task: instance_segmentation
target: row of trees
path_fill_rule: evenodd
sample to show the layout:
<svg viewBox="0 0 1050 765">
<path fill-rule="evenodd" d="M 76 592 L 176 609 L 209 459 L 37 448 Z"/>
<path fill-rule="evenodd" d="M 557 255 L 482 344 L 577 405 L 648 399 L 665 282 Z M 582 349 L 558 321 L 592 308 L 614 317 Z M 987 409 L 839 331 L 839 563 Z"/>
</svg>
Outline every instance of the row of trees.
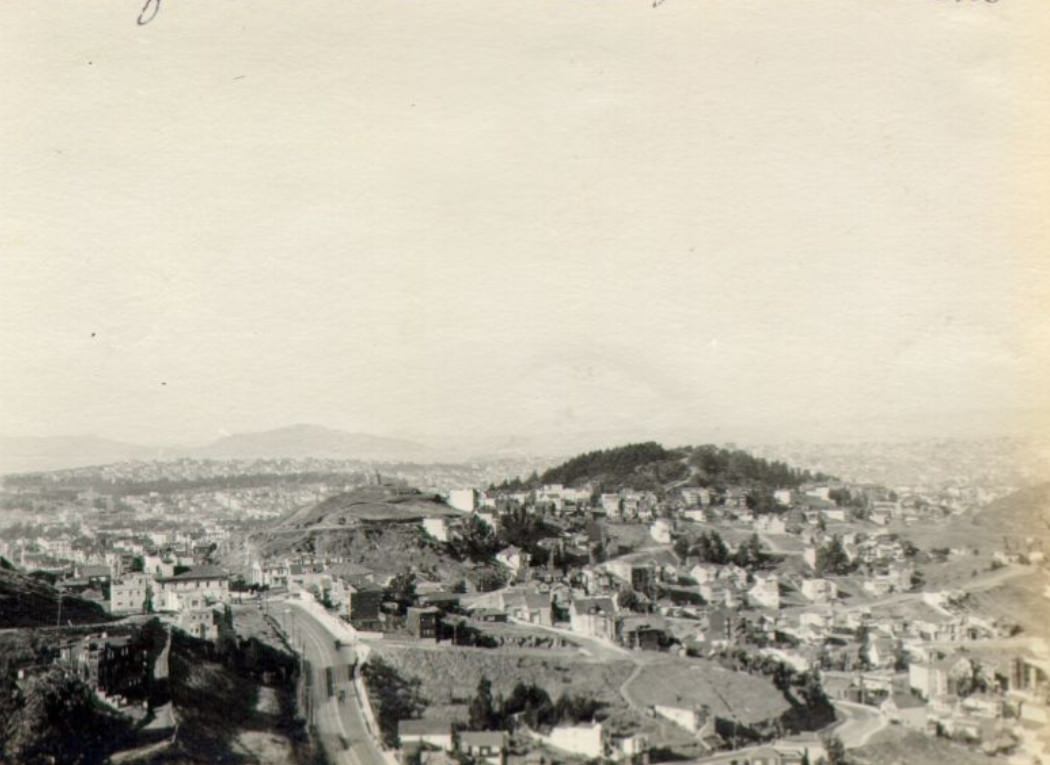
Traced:
<svg viewBox="0 0 1050 765">
<path fill-rule="evenodd" d="M 795 488 L 809 482 L 828 480 L 829 476 L 791 467 L 785 463 L 757 458 L 745 451 L 724 449 L 710 444 L 686 449 L 688 463 L 695 468 L 695 478 L 698 484 L 703 486 L 734 485 L 756 485 L 774 488 Z"/>
<path fill-rule="evenodd" d="M 591 722 L 603 706 L 593 699 L 565 692 L 555 703 L 544 689 L 534 684 L 517 683 L 506 700 L 494 696 L 490 680 L 483 675 L 479 681 L 476 692 L 469 705 L 468 727 L 472 730 L 511 730 L 514 720 L 520 718 L 531 728 L 548 727 L 563 722 Z"/>
<path fill-rule="evenodd" d="M 757 534 L 753 534 L 732 553 L 717 531 L 703 532 L 693 539 L 681 538 L 675 544 L 675 551 L 681 557 L 696 556 L 701 562 L 723 565 L 732 563 L 751 570 L 768 565 L 769 557 L 765 552 Z"/>
<path fill-rule="evenodd" d="M 857 567 L 850 559 L 843 546 L 841 539 L 838 535 L 834 535 L 829 541 L 816 550 L 815 570 L 818 575 L 845 575 L 850 573 Z"/>
</svg>

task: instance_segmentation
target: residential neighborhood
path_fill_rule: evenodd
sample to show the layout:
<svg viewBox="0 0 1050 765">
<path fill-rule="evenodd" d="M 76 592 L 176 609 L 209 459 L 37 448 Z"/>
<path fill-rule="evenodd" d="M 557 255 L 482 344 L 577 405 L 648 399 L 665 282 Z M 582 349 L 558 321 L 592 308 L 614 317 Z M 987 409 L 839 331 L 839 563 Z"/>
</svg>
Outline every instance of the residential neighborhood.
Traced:
<svg viewBox="0 0 1050 765">
<path fill-rule="evenodd" d="M 917 735 L 935 745 L 1025 763 L 1043 751 L 1050 693 L 1050 658 L 1031 614 L 1000 607 L 993 593 L 1047 577 L 1042 538 L 1012 533 L 957 542 L 960 512 L 944 495 L 913 489 L 910 493 L 798 471 L 714 447 L 669 451 L 655 444 L 589 454 L 548 470 L 555 477 L 583 469 L 583 479 L 544 482 L 515 478 L 487 485 L 423 492 L 379 470 L 272 521 L 210 535 L 191 512 L 174 528 L 57 536 L 55 526 L 10 525 L 3 541 L 10 567 L 48 581 L 66 610 L 94 604 L 100 627 L 61 644 L 51 658 L 128 719 L 150 720 L 157 648 L 113 632 L 114 626 L 152 624 L 222 652 L 265 629 L 305 659 L 312 677 L 328 660 L 305 629 L 356 658 L 331 665 L 299 696 L 326 749 L 321 708 L 357 701 L 356 709 L 377 753 L 412 765 L 458 758 L 493 764 L 587 760 L 646 763 L 662 751 L 686 762 L 816 763 L 838 749 L 862 754 L 876 742 Z M 724 483 L 721 460 L 733 460 L 792 484 Z M 94 494 L 66 505 L 65 513 L 88 512 L 126 500 Z M 594 466 L 634 458 L 628 481 Z M 43 507 L 25 482 L 8 498 Z M 655 464 L 678 479 L 652 482 Z"/>
</svg>

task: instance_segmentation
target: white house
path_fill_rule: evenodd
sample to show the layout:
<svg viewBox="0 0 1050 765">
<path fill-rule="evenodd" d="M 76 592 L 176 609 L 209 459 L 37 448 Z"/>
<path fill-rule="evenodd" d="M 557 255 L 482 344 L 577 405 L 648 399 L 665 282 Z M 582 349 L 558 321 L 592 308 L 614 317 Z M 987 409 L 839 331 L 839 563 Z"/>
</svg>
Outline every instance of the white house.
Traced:
<svg viewBox="0 0 1050 765">
<path fill-rule="evenodd" d="M 512 573 L 516 575 L 528 568 L 530 559 L 529 553 L 515 546 L 511 545 L 498 552 L 496 555 L 497 562 L 509 569 Z"/>
<path fill-rule="evenodd" d="M 787 526 L 784 518 L 776 514 L 764 514 L 757 517 L 754 523 L 755 529 L 764 533 L 779 534 L 783 534 L 787 533 Z"/>
<path fill-rule="evenodd" d="M 654 705 L 653 710 L 655 714 L 666 719 L 683 728 L 699 738 L 703 738 L 715 734 L 715 718 L 706 707 L 681 707 L 665 705 Z"/>
<path fill-rule="evenodd" d="M 549 745 L 560 750 L 589 759 L 595 759 L 603 757 L 605 750 L 605 738 L 603 726 L 599 721 L 590 724 L 560 725 L 553 728 L 546 740 Z"/>
<path fill-rule="evenodd" d="M 651 538 L 659 544 L 671 544 L 672 540 L 672 523 L 666 519 L 661 518 L 654 521 L 649 528 Z"/>
<path fill-rule="evenodd" d="M 465 489 L 456 489 L 450 490 L 447 499 L 447 504 L 456 509 L 466 512 L 473 512 L 477 506 L 477 491 L 471 488 Z"/>
<path fill-rule="evenodd" d="M 169 607 L 174 603 L 179 604 L 176 610 L 201 608 L 220 602 L 229 602 L 228 574 L 216 566 L 202 566 L 171 577 L 157 578 L 157 586 L 162 602 Z"/>
<path fill-rule="evenodd" d="M 692 567 L 689 572 L 689 576 L 695 580 L 698 584 L 702 584 L 716 581 L 719 578 L 720 566 L 716 564 L 706 563 L 699 563 Z"/>
<path fill-rule="evenodd" d="M 458 737 L 459 751 L 468 756 L 475 762 L 483 762 L 489 765 L 502 765 L 506 760 L 508 734 L 503 731 L 461 731 Z"/>
<path fill-rule="evenodd" d="M 833 581 L 822 578 L 804 578 L 801 583 L 800 590 L 803 596 L 808 599 L 817 603 L 828 603 L 836 599 L 838 595 L 837 585 Z"/>
<path fill-rule="evenodd" d="M 595 598 L 578 598 L 573 600 L 569 609 L 571 631 L 587 636 L 609 640 L 615 638 L 616 628 L 616 617 L 618 610 L 615 599 L 607 597 L 597 597 Z"/>
<path fill-rule="evenodd" d="M 424 747 L 430 747 L 449 752 L 454 750 L 451 723 L 447 720 L 417 719 L 403 719 L 398 722 L 398 738 L 402 749 L 411 744 L 417 744 Z"/>
<path fill-rule="evenodd" d="M 697 507 L 684 510 L 681 514 L 683 518 L 695 523 L 704 523 L 708 522 L 708 514 L 703 508 Z"/>
<path fill-rule="evenodd" d="M 817 547 L 813 546 L 807 546 L 803 552 L 803 560 L 810 568 L 814 570 L 816 569 Z"/>
<path fill-rule="evenodd" d="M 553 622 L 552 602 L 550 593 L 543 593 L 530 590 L 511 590 L 502 592 L 499 596 L 500 609 L 506 613 L 508 617 L 515 620 L 543 626 L 552 626 Z"/>
<path fill-rule="evenodd" d="M 124 576 L 121 580 L 111 582 L 108 606 L 110 613 L 117 614 L 124 614 L 143 613 L 146 609 L 147 600 L 150 593 L 150 577 L 141 573 L 135 573 Z"/>
<path fill-rule="evenodd" d="M 431 537 L 438 541 L 445 542 L 449 542 L 449 530 L 446 518 L 438 516 L 432 517 L 425 517 L 422 522 L 424 531 Z"/>
<path fill-rule="evenodd" d="M 755 578 L 755 583 L 748 592 L 748 597 L 751 602 L 762 607 L 774 609 L 780 609 L 779 577 L 775 574 L 758 574 Z"/>
<path fill-rule="evenodd" d="M 603 493 L 600 497 L 600 505 L 607 515 L 619 518 L 621 515 L 621 499 L 619 494 L 613 493 Z"/>
</svg>

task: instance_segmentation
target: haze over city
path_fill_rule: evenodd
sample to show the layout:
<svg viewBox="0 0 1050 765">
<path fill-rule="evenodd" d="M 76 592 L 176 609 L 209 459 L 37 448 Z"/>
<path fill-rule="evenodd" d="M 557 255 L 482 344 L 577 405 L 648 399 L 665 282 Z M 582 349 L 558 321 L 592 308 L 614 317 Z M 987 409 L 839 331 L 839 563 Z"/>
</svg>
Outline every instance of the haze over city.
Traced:
<svg viewBox="0 0 1050 765">
<path fill-rule="evenodd" d="M 887 16 L 876 5 L 736 3 L 691 14 L 680 2 L 620 9 L 556 2 L 523 8 L 417 8 L 408 14 L 306 1 L 280 10 L 282 32 L 230 4 L 182 3 L 149 28 L 128 27 L 124 8 L 37 9 L 17 26 L 29 42 L 54 37 L 68 44 L 26 57 L 24 44 L 3 45 L 2 63 L 24 74 L 9 89 L 1 159 L 13 177 L 0 196 L 6 219 L 0 312 L 0 433 L 10 436 L 96 435 L 150 445 L 203 444 L 227 434 L 309 423 L 362 433 L 491 447 L 516 438 L 546 449 L 568 434 L 595 434 L 597 440 L 658 436 L 673 440 L 766 440 L 990 434 L 1034 429 L 1039 390 L 1046 390 L 1045 272 L 1032 256 L 1036 242 L 1016 235 L 1037 209 L 1025 185 L 1040 173 L 1025 130 L 1040 104 L 1015 98 L 1034 71 L 993 52 L 1036 46 L 1038 25 L 970 26 L 971 10 L 932 22 L 922 7 Z M 806 31 L 817 13 L 837 34 Z M 55 82 L 54 94 L 41 101 L 36 81 Z M 258 53 L 279 46 L 279 62 Z M 1005 135 L 1019 150 L 1000 152 Z M 701 48 L 704 66 L 687 66 Z"/>
</svg>

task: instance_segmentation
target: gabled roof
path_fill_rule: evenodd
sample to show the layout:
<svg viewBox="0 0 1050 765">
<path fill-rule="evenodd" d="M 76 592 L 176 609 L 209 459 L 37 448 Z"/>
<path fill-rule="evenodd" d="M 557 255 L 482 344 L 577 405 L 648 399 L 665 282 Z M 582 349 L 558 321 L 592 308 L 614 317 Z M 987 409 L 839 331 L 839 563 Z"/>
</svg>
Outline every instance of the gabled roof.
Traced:
<svg viewBox="0 0 1050 765">
<path fill-rule="evenodd" d="M 598 613 L 608 616 L 615 616 L 617 609 L 615 603 L 612 598 L 606 597 L 597 597 L 593 598 L 580 598 L 573 600 L 572 605 L 577 613 Z"/>
<path fill-rule="evenodd" d="M 451 735 L 451 722 L 447 720 L 441 720 L 422 718 L 424 719 L 412 719 L 400 720 L 398 723 L 398 736 L 445 735 Z"/>
<path fill-rule="evenodd" d="M 551 606 L 551 597 L 549 593 L 542 593 L 530 590 L 517 590 L 503 593 L 502 596 L 503 608 L 509 608 L 524 607 L 530 610 L 543 609 L 549 609 Z"/>
<path fill-rule="evenodd" d="M 496 749 L 501 749 L 506 745 L 507 735 L 504 731 L 465 731 L 459 734 L 459 739 L 462 746 L 469 747 L 488 747 Z"/>
<path fill-rule="evenodd" d="M 224 570 L 217 566 L 211 565 L 206 565 L 191 569 L 178 575 L 161 579 L 158 581 L 186 581 L 199 580 L 222 579 L 228 579 L 228 575 Z"/>
</svg>

